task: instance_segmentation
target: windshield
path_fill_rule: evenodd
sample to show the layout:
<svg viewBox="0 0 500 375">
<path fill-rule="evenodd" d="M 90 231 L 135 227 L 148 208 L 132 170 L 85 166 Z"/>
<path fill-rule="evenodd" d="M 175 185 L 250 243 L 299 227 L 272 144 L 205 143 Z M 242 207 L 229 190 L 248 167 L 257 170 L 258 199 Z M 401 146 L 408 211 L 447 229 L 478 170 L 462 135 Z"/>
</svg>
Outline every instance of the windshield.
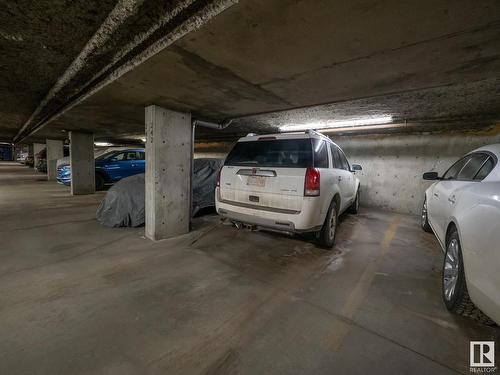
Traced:
<svg viewBox="0 0 500 375">
<path fill-rule="evenodd" d="M 112 151 L 103 154 L 97 157 L 95 160 L 107 160 L 109 159 L 118 153 L 117 151 Z"/>
<path fill-rule="evenodd" d="M 279 140 L 269 140 L 242 142 L 237 143 L 226 158 L 225 165 L 236 166 L 269 167 L 306 168 L 312 166 L 312 148 L 310 139 L 283 139 Z"/>
</svg>

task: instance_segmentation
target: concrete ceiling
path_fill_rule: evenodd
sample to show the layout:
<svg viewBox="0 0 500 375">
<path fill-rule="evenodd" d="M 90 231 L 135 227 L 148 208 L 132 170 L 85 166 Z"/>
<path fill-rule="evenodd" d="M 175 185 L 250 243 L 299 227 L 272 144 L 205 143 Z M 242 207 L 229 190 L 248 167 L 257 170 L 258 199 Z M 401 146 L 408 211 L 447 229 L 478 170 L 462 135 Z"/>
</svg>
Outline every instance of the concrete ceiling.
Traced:
<svg viewBox="0 0 500 375">
<path fill-rule="evenodd" d="M 83 2 L 18 0 L 18 1 L 0 1 L 0 138 L 11 138 L 27 120 L 36 107 L 91 37 L 112 9 L 116 1 L 110 0 L 91 0 Z"/>
<path fill-rule="evenodd" d="M 238 118 L 230 127 L 221 132 L 200 129 L 197 134 L 202 139 L 222 139 L 252 131 L 267 132 L 283 124 L 347 118 L 377 114 L 390 114 L 398 121 L 434 123 L 446 127 L 487 125 L 500 120 L 500 2 L 496 0 L 473 2 L 466 0 L 424 0 L 417 2 L 403 2 L 399 0 L 309 0 L 240 0 L 236 5 L 234 1 L 201 1 L 177 17 L 174 24 L 165 23 L 153 37 L 145 39 L 120 59 L 112 58 L 133 36 L 158 24 L 158 19 L 152 16 L 140 24 L 138 16 L 146 11 L 145 4 L 163 16 L 182 5 L 180 1 L 168 3 L 169 8 L 153 8 L 159 1 L 146 1 L 132 9 L 123 26 L 115 26 L 120 32 L 109 37 L 109 44 L 101 43 L 95 56 L 107 56 L 106 64 L 96 58 L 88 60 L 71 84 L 64 88 L 53 104 L 41 109 L 42 117 L 26 127 L 23 137 L 42 125 L 32 138 L 66 137 L 62 130 L 93 130 L 97 137 L 125 137 L 143 134 L 144 125 L 144 107 L 151 104 L 193 113 L 195 117 L 211 120 Z M 25 74 L 12 75 L 12 55 L 1 64 L 7 67 L 0 77 L 14 76 L 0 94 L 5 102 L 19 105 L 1 105 L 0 137 L 11 137 L 17 133 L 57 79 L 57 74 L 64 74 L 64 62 L 50 76 L 36 77 L 44 82 L 43 88 L 31 90 L 23 97 L 21 88 L 30 88 L 29 64 L 18 68 Z M 11 29 L 0 27 L 3 44 L 24 48 Z M 95 13 L 93 28 L 97 31 L 104 15 Z M 136 57 L 142 54 L 147 57 L 144 62 Z M 102 74 L 95 80 L 95 71 Z M 79 47 L 70 52 L 75 56 Z M 79 46 L 85 43 L 83 35 Z"/>
</svg>

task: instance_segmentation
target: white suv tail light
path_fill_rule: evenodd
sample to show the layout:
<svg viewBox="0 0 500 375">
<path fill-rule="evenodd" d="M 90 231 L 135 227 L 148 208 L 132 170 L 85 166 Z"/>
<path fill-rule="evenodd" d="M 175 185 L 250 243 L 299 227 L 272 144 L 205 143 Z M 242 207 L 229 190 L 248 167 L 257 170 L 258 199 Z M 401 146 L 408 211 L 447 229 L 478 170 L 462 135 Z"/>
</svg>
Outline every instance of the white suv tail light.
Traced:
<svg viewBox="0 0 500 375">
<path fill-rule="evenodd" d="M 304 196 L 319 196 L 320 194 L 320 172 L 318 169 L 314 168 L 307 168 L 305 175 L 304 192 Z"/>
</svg>

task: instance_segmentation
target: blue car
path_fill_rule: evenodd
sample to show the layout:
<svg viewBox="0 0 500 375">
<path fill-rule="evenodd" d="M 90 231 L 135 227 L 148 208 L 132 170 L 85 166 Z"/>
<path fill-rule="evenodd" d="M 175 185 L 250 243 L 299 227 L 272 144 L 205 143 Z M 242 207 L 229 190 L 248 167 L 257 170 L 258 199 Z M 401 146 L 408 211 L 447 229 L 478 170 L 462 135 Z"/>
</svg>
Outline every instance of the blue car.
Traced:
<svg viewBox="0 0 500 375">
<path fill-rule="evenodd" d="M 116 151 L 111 151 L 100 156 L 95 159 L 95 180 L 96 190 L 102 190 L 105 184 L 110 184 L 118 181 L 123 178 L 145 172 L 145 153 L 144 149 L 139 148 L 137 149 L 131 149 Z M 57 177 L 57 181 L 62 184 L 69 186 L 71 183 L 71 166 L 68 164 L 63 164 L 58 167 Z"/>
</svg>

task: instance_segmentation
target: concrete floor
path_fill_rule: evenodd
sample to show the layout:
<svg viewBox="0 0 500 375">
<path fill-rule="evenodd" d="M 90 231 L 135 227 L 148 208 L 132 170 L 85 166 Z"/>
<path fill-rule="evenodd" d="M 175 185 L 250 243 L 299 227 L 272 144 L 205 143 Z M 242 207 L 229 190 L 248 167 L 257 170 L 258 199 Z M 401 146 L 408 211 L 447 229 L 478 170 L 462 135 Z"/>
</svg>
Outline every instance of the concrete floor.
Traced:
<svg viewBox="0 0 500 375">
<path fill-rule="evenodd" d="M 44 180 L 44 176 L 18 164 L 2 163 L 0 172 L 0 374 L 279 374 L 386 373 L 425 374 L 468 373 L 469 340 L 499 339 L 499 331 L 447 313 L 441 301 L 440 288 L 441 251 L 433 236 L 420 231 L 418 218 L 365 208 L 356 216 L 346 216 L 341 224 L 334 252 L 322 250 L 304 240 L 263 232 L 239 231 L 220 222 L 215 215 L 196 219 L 194 231 L 178 238 L 155 243 L 144 238 L 144 228 L 111 229 L 100 226 L 95 219 L 96 208 L 103 195 L 71 197 L 68 188 Z"/>
</svg>

